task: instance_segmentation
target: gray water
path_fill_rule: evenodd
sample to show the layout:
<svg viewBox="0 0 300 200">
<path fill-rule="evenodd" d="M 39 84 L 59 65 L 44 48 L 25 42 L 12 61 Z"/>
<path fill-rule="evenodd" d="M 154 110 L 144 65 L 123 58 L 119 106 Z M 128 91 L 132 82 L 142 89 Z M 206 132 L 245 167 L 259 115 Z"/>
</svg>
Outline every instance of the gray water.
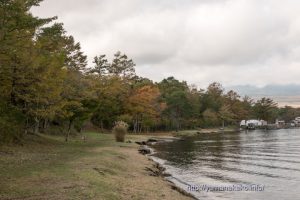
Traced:
<svg viewBox="0 0 300 200">
<path fill-rule="evenodd" d="M 285 129 L 287 130 L 263 131 L 255 131 L 219 134 L 203 134 L 193 137 L 189 137 L 182 141 L 177 141 L 165 143 L 159 143 L 153 147 L 157 152 L 156 157 L 163 160 L 168 172 L 174 176 L 170 179 L 187 191 L 188 185 L 199 186 L 203 185 L 219 187 L 245 184 L 249 185 L 254 184 L 264 186 L 264 191 L 215 191 L 211 192 L 201 191 L 190 192 L 200 199 L 214 199 L 218 200 L 229 199 L 285 200 L 294 200 L 300 199 L 300 129 Z"/>
</svg>

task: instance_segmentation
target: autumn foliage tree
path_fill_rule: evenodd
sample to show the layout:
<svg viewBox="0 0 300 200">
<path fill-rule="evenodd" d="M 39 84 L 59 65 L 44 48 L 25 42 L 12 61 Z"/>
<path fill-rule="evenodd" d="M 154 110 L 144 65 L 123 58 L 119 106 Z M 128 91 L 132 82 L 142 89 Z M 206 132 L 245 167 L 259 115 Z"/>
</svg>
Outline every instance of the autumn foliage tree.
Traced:
<svg viewBox="0 0 300 200">
<path fill-rule="evenodd" d="M 140 88 L 135 89 L 131 95 L 130 96 L 126 105 L 126 109 L 127 109 L 129 114 L 132 116 L 133 124 L 133 130 L 135 133 L 138 132 L 142 132 L 142 129 L 145 128 L 148 130 L 151 125 L 155 125 L 156 122 L 163 108 L 159 101 L 160 96 L 160 92 L 157 86 L 153 86 L 147 85 L 149 86 L 144 86 Z"/>
<path fill-rule="evenodd" d="M 129 124 L 129 130 L 138 133 L 145 131 L 192 129 L 202 127 L 218 127 L 228 125 L 237 125 L 240 120 L 254 118 L 264 119 L 271 122 L 278 118 L 290 120 L 299 114 L 299 109 L 289 108 L 278 108 L 272 99 L 263 98 L 255 102 L 249 97 L 241 98 L 235 91 L 226 91 L 220 83 L 213 82 L 204 90 L 172 77 L 168 77 L 157 83 L 147 78 L 137 76 L 135 69 L 136 64 L 129 56 L 117 50 L 110 61 L 104 53 L 94 57 L 93 66 L 88 66 L 87 57 L 81 49 L 80 43 L 76 42 L 74 38 L 66 32 L 62 24 L 56 21 L 56 17 L 50 18 L 39 18 L 32 15 L 30 11 L 33 6 L 38 6 L 41 0 L 1 0 L 0 5 L 0 130 L 0 140 L 5 142 L 20 141 L 24 135 L 31 133 L 33 134 L 44 133 L 65 135 L 66 142 L 72 133 L 80 132 L 86 123 L 90 122 L 103 131 L 112 129 L 116 121 L 123 121 Z"/>
</svg>

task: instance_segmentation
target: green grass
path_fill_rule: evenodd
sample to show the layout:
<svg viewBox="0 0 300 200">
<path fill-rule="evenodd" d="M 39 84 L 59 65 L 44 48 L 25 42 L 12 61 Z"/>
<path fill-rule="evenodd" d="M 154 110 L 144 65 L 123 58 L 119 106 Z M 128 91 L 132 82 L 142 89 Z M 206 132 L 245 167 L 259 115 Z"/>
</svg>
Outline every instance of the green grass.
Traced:
<svg viewBox="0 0 300 200">
<path fill-rule="evenodd" d="M 135 148 L 133 144 L 119 143 L 115 143 L 113 135 L 107 134 L 91 133 L 85 133 L 87 136 L 87 142 L 82 141 L 80 137 L 71 139 L 69 143 L 65 143 L 63 137 L 42 135 L 36 136 L 31 136 L 25 141 L 23 146 L 4 146 L 0 147 L 0 199 L 113 199 L 120 199 L 119 193 L 115 190 L 117 181 L 111 181 L 116 175 L 130 169 L 126 169 L 126 155 L 122 154 L 121 150 L 116 151 L 114 148 L 129 147 Z M 127 136 L 131 139 L 135 139 L 139 136 Z"/>
</svg>

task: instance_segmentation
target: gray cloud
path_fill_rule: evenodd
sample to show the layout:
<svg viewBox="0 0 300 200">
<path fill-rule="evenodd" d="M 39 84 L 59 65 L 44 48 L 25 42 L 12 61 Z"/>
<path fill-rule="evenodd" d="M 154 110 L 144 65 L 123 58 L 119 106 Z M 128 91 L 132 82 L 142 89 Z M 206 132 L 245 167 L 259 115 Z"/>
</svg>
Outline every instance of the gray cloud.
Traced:
<svg viewBox="0 0 300 200">
<path fill-rule="evenodd" d="M 64 23 L 67 31 L 80 41 L 84 50 L 90 58 L 100 54 L 106 54 L 111 57 L 118 50 L 124 52 L 134 59 L 137 64 L 137 71 L 140 75 L 148 77 L 158 81 L 167 76 L 174 76 L 202 86 L 214 81 L 218 81 L 226 85 L 252 84 L 256 85 L 300 83 L 300 2 L 292 0 L 157 0 L 146 1 L 138 0 L 59 0 L 45 0 L 40 7 L 33 9 L 33 13 L 43 17 L 48 16 L 59 15 L 59 21 Z"/>
</svg>

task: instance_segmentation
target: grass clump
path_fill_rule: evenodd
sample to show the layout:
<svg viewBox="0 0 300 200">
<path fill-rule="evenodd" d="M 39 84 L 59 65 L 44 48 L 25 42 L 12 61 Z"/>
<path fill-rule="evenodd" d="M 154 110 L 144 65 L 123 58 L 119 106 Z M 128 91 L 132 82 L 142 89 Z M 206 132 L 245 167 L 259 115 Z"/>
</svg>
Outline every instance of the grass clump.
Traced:
<svg viewBox="0 0 300 200">
<path fill-rule="evenodd" d="M 113 127 L 113 132 L 115 136 L 115 140 L 118 142 L 124 142 L 125 140 L 125 136 L 127 133 L 128 125 L 127 123 L 122 121 L 118 121 L 117 123 L 116 121 L 114 128 Z"/>
</svg>

